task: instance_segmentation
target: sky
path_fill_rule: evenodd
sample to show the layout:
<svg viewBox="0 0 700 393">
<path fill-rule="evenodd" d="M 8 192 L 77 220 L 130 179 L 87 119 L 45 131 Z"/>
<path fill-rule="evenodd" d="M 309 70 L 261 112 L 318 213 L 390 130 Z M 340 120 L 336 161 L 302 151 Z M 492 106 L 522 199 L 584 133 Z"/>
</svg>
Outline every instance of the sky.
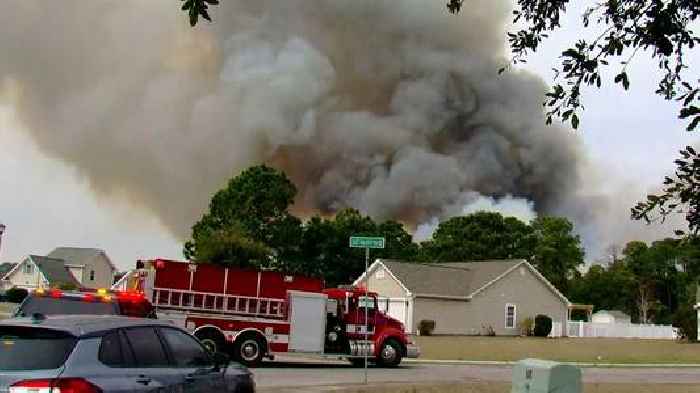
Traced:
<svg viewBox="0 0 700 393">
<path fill-rule="evenodd" d="M 16 262 L 29 254 L 44 255 L 59 246 L 93 247 L 105 249 L 120 269 L 130 269 L 138 258 L 160 257 L 181 259 L 181 244 L 167 232 L 149 212 L 137 209 L 124 201 L 95 196 L 77 170 L 58 160 L 45 157 L 15 119 L 12 106 L 0 106 L 0 221 L 7 226 L 0 251 L 0 261 Z M 678 105 L 663 100 L 654 94 L 658 74 L 654 61 L 640 55 L 634 62 L 630 72 L 631 90 L 626 92 L 609 82 L 602 89 L 585 93 L 585 110 L 578 133 L 585 144 L 590 161 L 599 169 L 602 179 L 601 189 L 614 195 L 621 188 L 639 190 L 641 199 L 646 190 L 653 190 L 672 169 L 678 150 L 699 138 L 684 131 L 684 124 L 677 120 Z M 565 30 L 553 36 L 536 55 L 532 56 L 524 68 L 552 82 L 551 68 L 567 42 L 573 42 L 581 33 L 581 24 L 577 17 L 579 10 L 572 10 L 565 22 Z M 698 56 L 693 56 L 691 63 L 698 63 Z"/>
</svg>

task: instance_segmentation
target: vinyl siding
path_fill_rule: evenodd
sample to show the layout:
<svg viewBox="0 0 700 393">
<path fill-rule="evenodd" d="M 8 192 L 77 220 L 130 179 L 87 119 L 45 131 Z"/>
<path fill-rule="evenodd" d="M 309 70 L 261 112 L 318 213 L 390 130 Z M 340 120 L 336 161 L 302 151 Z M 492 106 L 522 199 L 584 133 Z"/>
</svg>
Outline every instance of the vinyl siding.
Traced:
<svg viewBox="0 0 700 393">
<path fill-rule="evenodd" d="M 372 273 L 369 278 L 369 287 L 370 291 L 375 292 L 381 297 L 388 298 L 406 298 L 408 294 L 406 292 L 401 286 L 393 277 L 382 265 L 378 265 L 376 269 Z M 364 279 L 363 282 L 357 284 L 359 285 L 364 285 Z"/>
<path fill-rule="evenodd" d="M 463 300 L 452 300 L 423 298 L 419 297 L 414 300 L 414 308 L 412 332 L 416 332 L 421 320 L 431 320 L 435 321 L 435 327 L 434 334 L 444 334 L 475 335 L 479 333 L 479 329 L 473 330 L 474 326 L 479 325 L 472 320 L 473 316 L 470 312 L 470 307 L 468 302 Z"/>
<path fill-rule="evenodd" d="M 82 283 L 84 287 L 96 289 L 103 288 L 109 288 L 113 285 L 114 272 L 105 256 L 102 254 L 97 254 L 93 257 L 85 260 L 85 267 L 82 276 Z M 95 279 L 91 281 L 90 278 L 90 273 L 93 269 L 95 272 Z"/>
<path fill-rule="evenodd" d="M 529 317 L 533 318 L 539 314 L 545 314 L 552 318 L 553 322 L 562 323 L 562 330 L 566 331 L 566 322 L 568 305 L 542 282 L 532 271 L 525 266 L 521 266 L 473 297 L 469 307 L 475 319 L 493 327 L 497 335 L 518 335 L 519 331 L 517 327 L 518 323 Z M 511 329 L 505 327 L 506 304 L 512 304 L 516 306 L 516 327 Z M 481 328 L 473 323 L 469 329 Z"/>
<path fill-rule="evenodd" d="M 24 260 L 14 271 L 3 284 L 3 287 L 7 288 L 18 287 L 27 289 L 42 288 L 48 287 L 47 283 L 43 279 L 36 265 L 32 264 L 32 274 L 25 274 L 25 266 L 30 263 L 29 260 Z"/>
</svg>

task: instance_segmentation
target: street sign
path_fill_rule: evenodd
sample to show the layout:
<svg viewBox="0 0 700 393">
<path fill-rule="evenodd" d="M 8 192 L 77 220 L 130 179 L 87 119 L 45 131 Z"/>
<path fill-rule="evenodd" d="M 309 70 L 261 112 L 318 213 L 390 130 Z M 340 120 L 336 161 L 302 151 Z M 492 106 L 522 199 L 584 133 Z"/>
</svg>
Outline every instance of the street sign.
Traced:
<svg viewBox="0 0 700 393">
<path fill-rule="evenodd" d="M 381 237 L 350 237 L 350 248 L 377 248 L 381 249 L 385 248 L 385 238 Z"/>
</svg>

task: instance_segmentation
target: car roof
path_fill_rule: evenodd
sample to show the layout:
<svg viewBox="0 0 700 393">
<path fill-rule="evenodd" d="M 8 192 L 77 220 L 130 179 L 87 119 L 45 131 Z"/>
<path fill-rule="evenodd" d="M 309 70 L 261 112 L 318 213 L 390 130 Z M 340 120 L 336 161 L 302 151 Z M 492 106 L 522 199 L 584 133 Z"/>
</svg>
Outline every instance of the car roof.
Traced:
<svg viewBox="0 0 700 393">
<path fill-rule="evenodd" d="M 0 320 L 0 327 L 7 326 L 20 326 L 38 328 L 45 328 L 55 330 L 63 331 L 78 337 L 82 336 L 91 335 L 113 329 L 146 326 L 162 326 L 175 327 L 170 321 L 140 318 L 136 318 L 108 315 L 49 315 L 42 319 L 30 318 L 16 318 Z"/>
</svg>

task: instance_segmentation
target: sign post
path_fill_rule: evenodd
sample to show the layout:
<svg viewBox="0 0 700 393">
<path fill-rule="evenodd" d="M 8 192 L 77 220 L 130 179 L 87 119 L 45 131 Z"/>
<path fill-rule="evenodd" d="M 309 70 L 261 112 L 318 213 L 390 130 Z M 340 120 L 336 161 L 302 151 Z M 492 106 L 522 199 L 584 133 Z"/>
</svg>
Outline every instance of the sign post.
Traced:
<svg viewBox="0 0 700 393">
<path fill-rule="evenodd" d="M 369 291 L 369 274 L 368 270 L 369 266 L 370 248 L 376 248 L 381 249 L 385 248 L 385 238 L 381 237 L 350 237 L 350 248 L 365 248 L 365 324 L 364 333 L 365 337 L 364 366 L 364 383 L 368 384 L 368 358 L 370 345 L 368 345 L 368 338 L 369 332 L 368 328 L 369 316 L 369 309 L 366 304 Z"/>
</svg>

